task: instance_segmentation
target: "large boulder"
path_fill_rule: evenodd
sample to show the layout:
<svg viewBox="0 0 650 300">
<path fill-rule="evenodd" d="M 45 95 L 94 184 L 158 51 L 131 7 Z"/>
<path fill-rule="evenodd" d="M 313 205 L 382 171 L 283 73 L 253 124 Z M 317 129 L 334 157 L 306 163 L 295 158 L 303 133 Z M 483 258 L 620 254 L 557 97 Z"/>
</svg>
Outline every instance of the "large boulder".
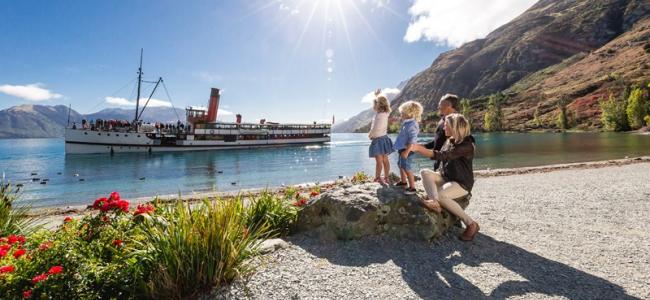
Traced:
<svg viewBox="0 0 650 300">
<path fill-rule="evenodd" d="M 418 195 L 406 195 L 401 188 L 389 186 L 382 186 L 376 183 L 368 183 L 356 185 L 346 183 L 330 190 L 313 199 L 300 211 L 295 229 L 299 231 L 326 239 L 356 239 L 369 235 L 386 234 L 401 239 L 422 240 L 429 241 L 438 237 L 456 222 L 457 218 L 445 210 L 440 214 L 428 211 L 420 203 L 418 199 L 425 192 L 418 188 Z M 455 199 L 464 208 L 468 205 L 470 196 Z"/>
</svg>

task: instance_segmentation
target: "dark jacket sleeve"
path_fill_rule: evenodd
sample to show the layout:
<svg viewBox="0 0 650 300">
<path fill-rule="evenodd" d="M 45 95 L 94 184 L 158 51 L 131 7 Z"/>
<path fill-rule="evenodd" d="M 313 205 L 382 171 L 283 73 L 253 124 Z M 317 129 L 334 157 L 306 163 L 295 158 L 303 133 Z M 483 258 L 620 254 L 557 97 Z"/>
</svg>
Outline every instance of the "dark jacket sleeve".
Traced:
<svg viewBox="0 0 650 300">
<path fill-rule="evenodd" d="M 440 161 L 448 161 L 456 159 L 462 157 L 473 157 L 474 152 L 474 148 L 473 143 L 469 142 L 465 142 L 467 143 L 462 143 L 457 145 L 449 150 L 442 150 L 440 151 L 434 150 L 434 159 Z"/>
</svg>

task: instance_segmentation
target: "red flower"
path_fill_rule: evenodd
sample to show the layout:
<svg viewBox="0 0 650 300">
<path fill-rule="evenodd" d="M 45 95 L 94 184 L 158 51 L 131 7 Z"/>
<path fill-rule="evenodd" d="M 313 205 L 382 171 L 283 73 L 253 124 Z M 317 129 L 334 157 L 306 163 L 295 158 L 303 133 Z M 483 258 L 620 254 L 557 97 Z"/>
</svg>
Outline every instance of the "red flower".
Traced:
<svg viewBox="0 0 650 300">
<path fill-rule="evenodd" d="M 50 249 L 53 245 L 54 244 L 50 241 L 46 242 L 45 242 L 39 245 L 39 249 L 42 251 L 44 251 Z"/>
<path fill-rule="evenodd" d="M 23 298 L 26 299 L 31 298 L 32 292 L 31 288 L 30 290 L 28 290 L 24 292 L 23 293 Z"/>
<path fill-rule="evenodd" d="M 109 199 L 113 201 L 116 201 L 121 199 L 119 193 L 114 191 L 110 193 Z"/>
<path fill-rule="evenodd" d="M 0 245 L 0 250 L 2 250 L 9 251 L 7 250 L 11 249 L 11 245 L 7 244 L 3 244 L 5 245 Z"/>
<path fill-rule="evenodd" d="M 109 218 L 107 216 L 103 216 L 102 219 L 102 221 L 107 223 L 108 221 L 109 223 Z"/>
<path fill-rule="evenodd" d="M 10 273 L 15 271 L 15 267 L 11 265 L 6 265 L 8 266 L 1 266 L 0 269 L 0 274 L 5 273 Z"/>
<path fill-rule="evenodd" d="M 120 247 L 122 244 L 122 240 L 118 239 L 116 239 L 113 241 L 113 245 L 117 246 L 115 247 Z"/>
<path fill-rule="evenodd" d="M 125 200 L 118 200 L 116 206 L 117 209 L 121 210 L 126 213 L 128 213 L 129 206 L 129 202 Z"/>
<path fill-rule="evenodd" d="M 59 274 L 63 272 L 63 267 L 61 266 L 52 266 L 47 273 L 48 275 L 52 275 Z"/>
<path fill-rule="evenodd" d="M 8 251 L 9 250 L 1 250 L 0 248 L 0 258 L 2 258 L 7 255 Z"/>
<path fill-rule="evenodd" d="M 97 199 L 96 199 L 93 204 L 93 208 L 95 209 L 99 209 L 101 207 L 107 202 L 108 202 L 108 199 L 104 197 L 102 197 Z"/>
<path fill-rule="evenodd" d="M 135 212 L 134 211 L 134 215 L 147 214 L 154 211 L 154 207 L 150 204 L 141 204 L 139 205 L 138 205 Z"/>
<path fill-rule="evenodd" d="M 300 193 L 296 193 L 295 196 L 296 199 L 299 199 L 300 197 Z"/>
<path fill-rule="evenodd" d="M 70 222 L 73 221 L 73 218 L 69 216 L 66 216 L 64 219 L 64 223 Z"/>
<path fill-rule="evenodd" d="M 319 195 L 320 193 L 317 191 L 313 191 L 310 193 L 310 197 L 314 197 Z"/>
<path fill-rule="evenodd" d="M 26 253 L 26 250 L 24 249 L 20 249 L 16 251 L 15 251 L 13 255 L 16 259 L 22 256 Z"/>
<path fill-rule="evenodd" d="M 12 245 L 16 243 L 16 242 L 20 242 L 20 244 L 24 244 L 25 242 L 26 241 L 24 236 L 18 236 L 11 234 L 8 238 L 8 244 Z"/>
<path fill-rule="evenodd" d="M 4 243 L 8 241 L 7 238 L 3 237 L 0 237 L 0 243 Z"/>
<path fill-rule="evenodd" d="M 37 283 L 47 279 L 48 277 L 48 275 L 44 273 L 42 274 L 40 274 L 32 278 L 32 282 L 33 284 L 37 284 Z"/>
</svg>

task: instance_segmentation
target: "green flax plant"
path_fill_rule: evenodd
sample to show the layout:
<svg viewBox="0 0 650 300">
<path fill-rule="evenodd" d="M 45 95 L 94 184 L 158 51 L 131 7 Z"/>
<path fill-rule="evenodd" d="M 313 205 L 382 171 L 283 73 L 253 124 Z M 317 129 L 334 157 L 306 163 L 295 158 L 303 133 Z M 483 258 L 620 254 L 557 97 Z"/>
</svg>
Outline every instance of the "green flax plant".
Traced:
<svg viewBox="0 0 650 300">
<path fill-rule="evenodd" d="M 221 286 L 246 275 L 253 271 L 253 266 L 248 262 L 257 252 L 261 237 L 268 235 L 268 225 L 262 224 L 249 228 L 249 221 L 241 196 L 231 200 L 204 201 L 194 207 L 180 201 L 163 209 L 163 218 L 153 219 L 145 232 L 154 248 L 155 269 L 148 287 L 149 295 L 154 298 L 177 299 L 195 298 L 215 287 Z"/>
</svg>

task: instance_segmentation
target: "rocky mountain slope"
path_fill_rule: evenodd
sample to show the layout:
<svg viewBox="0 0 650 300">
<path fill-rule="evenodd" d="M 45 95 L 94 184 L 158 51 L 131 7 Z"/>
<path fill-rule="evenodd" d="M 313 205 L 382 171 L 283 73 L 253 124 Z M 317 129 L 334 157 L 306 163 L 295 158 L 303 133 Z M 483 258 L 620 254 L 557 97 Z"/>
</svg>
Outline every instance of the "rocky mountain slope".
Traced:
<svg viewBox="0 0 650 300">
<path fill-rule="evenodd" d="M 412 77 L 399 95 L 392 103 L 393 108 L 408 100 L 420 101 L 428 112 L 437 109 L 437 100 L 446 93 L 454 93 L 464 98 L 475 99 L 471 102 L 475 112 L 476 125 L 480 125 L 487 95 L 498 92 L 507 92 L 509 97 L 504 106 L 505 121 L 503 125 L 507 129 L 530 129 L 535 109 L 544 116 L 551 113 L 560 97 L 569 97 L 569 109 L 576 108 L 576 125 L 591 129 L 599 125 L 597 99 L 606 90 L 619 93 L 622 85 L 605 84 L 603 74 L 612 75 L 609 80 L 628 83 L 641 82 L 647 79 L 650 57 L 644 50 L 645 44 L 650 40 L 647 36 L 647 20 L 650 16 L 650 0 L 540 0 L 523 14 L 497 29 L 484 38 L 467 43 L 436 58 L 430 67 Z"/>
</svg>

